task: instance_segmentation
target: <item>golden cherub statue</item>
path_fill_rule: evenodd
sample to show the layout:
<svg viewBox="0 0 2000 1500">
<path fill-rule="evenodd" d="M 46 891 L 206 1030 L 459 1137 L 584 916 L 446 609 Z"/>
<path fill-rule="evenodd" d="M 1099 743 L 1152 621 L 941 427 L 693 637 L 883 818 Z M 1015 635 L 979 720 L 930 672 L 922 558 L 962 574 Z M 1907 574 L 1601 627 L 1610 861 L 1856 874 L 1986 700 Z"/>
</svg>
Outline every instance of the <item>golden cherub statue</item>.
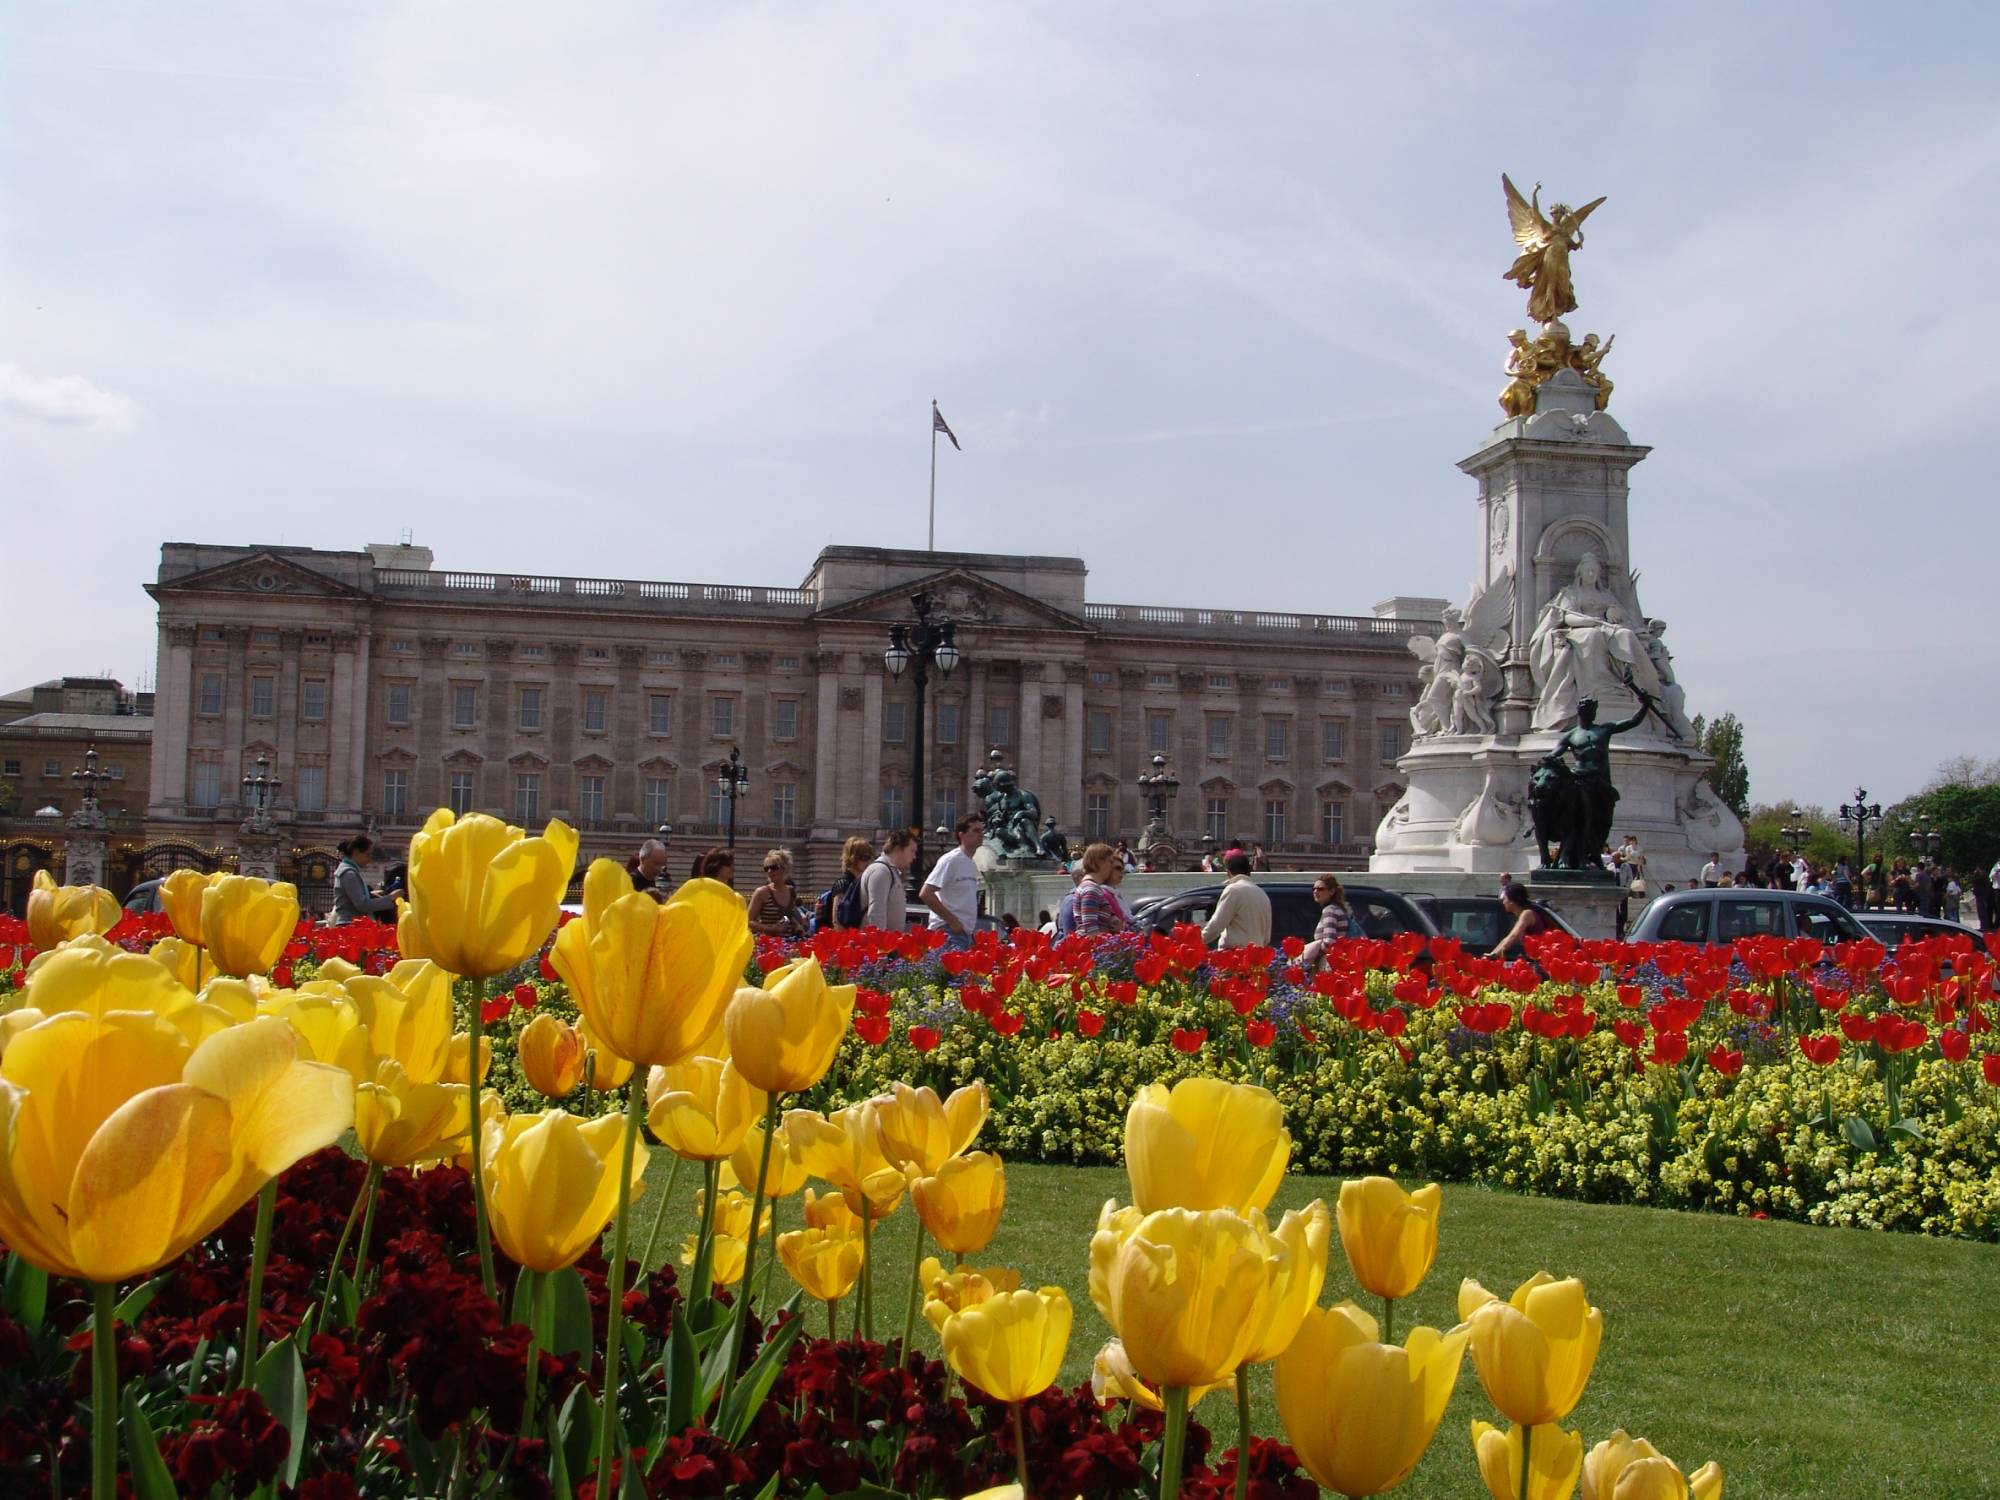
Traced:
<svg viewBox="0 0 2000 1500">
<path fill-rule="evenodd" d="M 1565 204 L 1552 202 L 1545 217 L 1539 203 L 1539 182 L 1526 200 L 1504 173 L 1503 183 L 1513 236 L 1522 251 L 1504 276 L 1530 292 L 1527 308 L 1530 317 L 1542 324 L 1554 322 L 1577 307 L 1569 266 L 1569 255 L 1583 245 L 1581 222 L 1607 199 L 1602 195 L 1574 212 Z"/>
</svg>

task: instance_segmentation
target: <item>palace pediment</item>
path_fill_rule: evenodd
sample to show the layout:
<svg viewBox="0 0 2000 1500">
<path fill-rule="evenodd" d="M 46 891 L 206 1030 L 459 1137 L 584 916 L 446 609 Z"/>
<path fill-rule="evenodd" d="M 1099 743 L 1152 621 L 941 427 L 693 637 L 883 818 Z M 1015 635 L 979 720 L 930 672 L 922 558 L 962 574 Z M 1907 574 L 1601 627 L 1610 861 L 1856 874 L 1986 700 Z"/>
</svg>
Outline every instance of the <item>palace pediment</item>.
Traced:
<svg viewBox="0 0 2000 1500">
<path fill-rule="evenodd" d="M 296 597 L 318 597 L 347 600 L 363 600 L 366 594 L 332 577 L 273 552 L 264 551 L 166 581 L 146 585 L 147 592 L 157 599 L 164 595 L 194 593 L 242 593 Z"/>
<path fill-rule="evenodd" d="M 884 626 L 913 619 L 911 597 L 920 591 L 928 594 L 938 615 L 971 629 L 1086 633 L 1088 628 L 1082 618 L 965 568 L 956 567 L 871 592 L 820 611 L 813 616 L 815 622 L 881 622 Z"/>
</svg>

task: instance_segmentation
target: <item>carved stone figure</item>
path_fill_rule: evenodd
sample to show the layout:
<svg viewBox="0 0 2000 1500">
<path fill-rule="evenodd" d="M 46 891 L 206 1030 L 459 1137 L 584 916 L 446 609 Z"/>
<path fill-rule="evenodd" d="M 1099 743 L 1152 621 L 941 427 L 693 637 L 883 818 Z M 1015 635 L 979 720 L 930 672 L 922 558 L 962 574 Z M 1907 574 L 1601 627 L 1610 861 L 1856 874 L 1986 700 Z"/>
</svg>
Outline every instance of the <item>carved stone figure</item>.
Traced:
<svg viewBox="0 0 2000 1500">
<path fill-rule="evenodd" d="M 1552 202 L 1545 217 L 1539 203 L 1539 182 L 1528 199 L 1523 197 L 1504 173 L 1503 185 L 1513 237 L 1522 252 L 1504 275 L 1530 294 L 1526 309 L 1533 320 L 1547 325 L 1577 308 L 1568 258 L 1584 244 L 1580 224 L 1606 199 L 1601 196 L 1575 211 L 1565 204 Z"/>
<path fill-rule="evenodd" d="M 1464 612 L 1449 606 L 1443 612 L 1444 628 L 1438 637 L 1412 636 L 1407 647 L 1421 661 L 1419 699 L 1410 711 L 1414 736 L 1420 739 L 1439 734 L 1492 732 L 1492 707 L 1502 688 L 1498 664 L 1510 645 L 1508 624 L 1513 606 L 1513 576 L 1510 568 L 1486 588 L 1475 590 Z M 1470 687 L 1465 682 L 1465 669 L 1478 660 Z M 1461 697 L 1478 696 L 1478 705 L 1460 702 Z M 1460 724 L 1483 724 L 1484 728 L 1460 728 Z"/>
<path fill-rule="evenodd" d="M 1647 653 L 1661 684 L 1657 716 L 1673 738 L 1680 740 L 1692 740 L 1694 731 L 1685 711 L 1685 694 L 1674 673 L 1671 654 L 1664 644 L 1666 620 L 1650 617 L 1645 642 Z"/>
<path fill-rule="evenodd" d="M 1626 720 L 1604 725 L 1596 724 L 1597 701 L 1585 697 L 1578 705 L 1578 722 L 1537 765 L 1530 778 L 1529 799 L 1540 857 L 1545 868 L 1603 872 L 1601 853 L 1610 836 L 1618 795 L 1610 774 L 1610 742 L 1615 735 L 1636 729 L 1657 706 L 1651 695 L 1635 687 L 1640 703 L 1639 711 Z M 1550 843 L 1561 846 L 1555 860 L 1550 859 Z"/>
<path fill-rule="evenodd" d="M 1576 721 L 1579 701 L 1622 689 L 1659 696 L 1662 685 L 1645 641 L 1629 622 L 1619 598 L 1604 586 L 1603 564 L 1595 552 L 1587 552 L 1578 560 L 1573 582 L 1557 592 L 1541 612 L 1529 642 L 1530 666 L 1539 697 L 1531 723 L 1537 730 L 1562 729 Z"/>
<path fill-rule="evenodd" d="M 1031 859 L 1043 855 L 1040 805 L 1037 796 L 1019 786 L 1015 772 L 1004 767 L 980 773 L 973 778 L 971 791 L 982 799 L 986 826 L 983 842 L 1002 858 Z"/>
</svg>

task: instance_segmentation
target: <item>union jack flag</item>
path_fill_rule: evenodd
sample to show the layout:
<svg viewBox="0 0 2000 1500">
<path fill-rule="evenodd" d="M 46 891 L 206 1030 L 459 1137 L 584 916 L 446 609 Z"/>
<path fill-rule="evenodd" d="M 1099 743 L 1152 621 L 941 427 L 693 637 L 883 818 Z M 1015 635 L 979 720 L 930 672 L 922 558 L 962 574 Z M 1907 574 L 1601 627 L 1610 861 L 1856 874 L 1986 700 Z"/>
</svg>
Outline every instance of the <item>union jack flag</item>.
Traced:
<svg viewBox="0 0 2000 1500">
<path fill-rule="evenodd" d="M 933 405 L 933 426 L 934 432 L 941 432 L 950 440 L 955 450 L 962 451 L 961 445 L 939 410 L 935 399 Z"/>
</svg>

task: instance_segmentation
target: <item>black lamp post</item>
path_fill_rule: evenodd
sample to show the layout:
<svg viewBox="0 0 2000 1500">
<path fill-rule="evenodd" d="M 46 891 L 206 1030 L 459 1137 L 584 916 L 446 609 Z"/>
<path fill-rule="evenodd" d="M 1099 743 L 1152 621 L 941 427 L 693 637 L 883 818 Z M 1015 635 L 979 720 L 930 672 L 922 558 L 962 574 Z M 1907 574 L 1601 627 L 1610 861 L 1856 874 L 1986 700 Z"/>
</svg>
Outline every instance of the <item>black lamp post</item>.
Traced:
<svg viewBox="0 0 2000 1500">
<path fill-rule="evenodd" d="M 737 805 L 739 798 L 747 792 L 750 780 L 748 769 L 741 764 L 740 748 L 732 746 L 728 761 L 720 768 L 716 784 L 728 799 L 728 810 L 726 847 L 733 851 L 736 839 Z"/>
<path fill-rule="evenodd" d="M 269 775 L 269 757 L 260 753 L 255 763 L 255 775 L 244 775 L 241 781 L 245 800 L 250 806 L 250 823 L 260 828 L 269 825 L 269 805 L 283 783 L 281 779 Z"/>
<path fill-rule="evenodd" d="M 1943 834 L 1934 827 L 1929 814 L 1920 814 L 1911 835 L 1912 845 L 1919 855 L 1934 861 L 1943 841 Z"/>
<path fill-rule="evenodd" d="M 1795 856 L 1801 852 L 1811 836 L 1812 829 L 1804 823 L 1804 814 L 1796 805 L 1790 811 L 1789 816 L 1791 821 L 1789 826 L 1781 827 L 1780 834 L 1791 848 Z"/>
<path fill-rule="evenodd" d="M 948 677 L 960 660 L 953 621 L 933 616 L 934 604 L 927 592 L 919 591 L 911 597 L 915 621 L 891 625 L 883 661 L 892 678 L 900 678 L 906 669 L 912 670 L 915 724 L 912 733 L 912 805 L 908 824 L 916 831 L 919 846 L 911 867 L 911 880 L 919 880 L 925 869 L 921 833 L 927 818 L 925 802 L 925 771 L 927 755 L 926 698 L 930 667 L 934 662 L 940 674 Z"/>
<path fill-rule="evenodd" d="M 1177 795 L 1180 783 L 1170 770 L 1165 754 L 1156 754 L 1151 758 L 1152 772 L 1138 775 L 1137 782 L 1147 803 L 1148 821 L 1137 848 L 1141 854 L 1151 849 L 1153 845 L 1168 840 L 1167 810 L 1169 801 Z"/>
<path fill-rule="evenodd" d="M 93 743 L 86 748 L 83 767 L 72 771 L 71 779 L 81 793 L 81 811 L 94 814 L 97 810 L 97 788 L 100 781 L 106 779 L 97 769 L 98 754 Z"/>
<path fill-rule="evenodd" d="M 1852 879 L 1859 882 L 1866 864 L 1865 851 L 1865 840 L 1870 822 L 1880 825 L 1883 815 L 1880 803 L 1868 804 L 1865 788 L 1857 788 L 1854 802 L 1840 806 L 1839 815 L 1844 827 L 1852 823 L 1856 840 L 1856 861 Z"/>
</svg>

